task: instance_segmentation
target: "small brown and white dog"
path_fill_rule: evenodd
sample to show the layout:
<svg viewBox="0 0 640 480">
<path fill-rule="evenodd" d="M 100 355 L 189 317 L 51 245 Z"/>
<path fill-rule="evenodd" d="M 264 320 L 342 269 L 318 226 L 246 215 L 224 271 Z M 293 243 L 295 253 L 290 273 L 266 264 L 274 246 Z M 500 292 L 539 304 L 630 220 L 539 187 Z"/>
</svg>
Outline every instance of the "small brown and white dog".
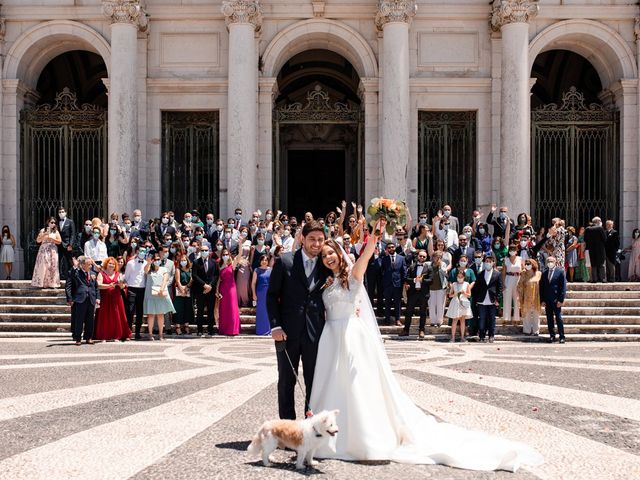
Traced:
<svg viewBox="0 0 640 480">
<path fill-rule="evenodd" d="M 329 444 L 331 438 L 338 434 L 338 429 L 336 417 L 339 413 L 339 409 L 331 411 L 323 411 L 313 416 L 300 421 L 286 420 L 274 420 L 265 422 L 253 439 L 247 450 L 251 456 L 258 456 L 262 451 L 262 459 L 264 466 L 271 466 L 269 455 L 278 448 L 290 448 L 297 452 L 296 469 L 303 469 L 305 464 L 312 466 L 319 464 L 313 458 L 316 450 Z"/>
</svg>

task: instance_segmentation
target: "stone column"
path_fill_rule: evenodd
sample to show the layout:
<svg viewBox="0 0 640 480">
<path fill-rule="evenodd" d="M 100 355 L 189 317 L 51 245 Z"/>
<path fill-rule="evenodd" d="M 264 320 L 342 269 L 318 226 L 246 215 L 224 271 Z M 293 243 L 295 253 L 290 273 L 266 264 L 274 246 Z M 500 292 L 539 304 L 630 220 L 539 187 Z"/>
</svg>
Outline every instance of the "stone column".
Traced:
<svg viewBox="0 0 640 480">
<path fill-rule="evenodd" d="M 536 0 L 494 0 L 491 23 L 493 31 L 500 30 L 502 35 L 501 80 L 501 105 L 500 204 L 508 206 L 513 215 L 531 210 L 530 200 L 531 196 L 530 179 L 530 105 L 529 82 L 530 77 L 528 57 L 529 45 L 529 27 L 528 20 L 536 15 L 539 8 Z"/>
<path fill-rule="evenodd" d="M 111 63 L 109 73 L 108 123 L 109 127 L 108 164 L 108 212 L 129 212 L 138 207 L 137 202 L 138 177 L 137 172 L 138 157 L 137 76 L 138 67 L 137 54 L 137 35 L 139 28 L 146 28 L 147 22 L 146 16 L 138 0 L 102 0 L 103 12 L 111 22 Z"/>
<path fill-rule="evenodd" d="M 257 89 L 258 61 L 255 35 L 261 28 L 262 15 L 258 0 L 232 0 L 223 3 L 222 12 L 225 16 L 229 32 L 227 139 L 227 207 L 230 212 L 239 207 L 247 214 L 255 209 L 257 204 L 257 150 L 256 146 L 257 126 Z"/>
<path fill-rule="evenodd" d="M 637 179 L 638 194 L 637 198 L 636 219 L 636 225 L 640 225 L 640 132 L 637 133 L 638 147 L 638 158 L 636 160 L 638 166 Z M 634 34 L 636 42 L 637 56 L 638 65 L 640 70 L 640 17 L 636 17 L 634 23 Z M 640 74 L 638 75 L 637 94 L 637 125 L 640 125 Z"/>
<path fill-rule="evenodd" d="M 380 0 L 375 21 L 377 28 L 383 33 L 383 50 L 381 70 L 382 82 L 382 114 L 381 131 L 382 153 L 382 195 L 403 200 L 407 199 L 407 177 L 409 157 L 410 126 L 409 53 L 409 25 L 417 10 L 416 0 Z"/>
</svg>

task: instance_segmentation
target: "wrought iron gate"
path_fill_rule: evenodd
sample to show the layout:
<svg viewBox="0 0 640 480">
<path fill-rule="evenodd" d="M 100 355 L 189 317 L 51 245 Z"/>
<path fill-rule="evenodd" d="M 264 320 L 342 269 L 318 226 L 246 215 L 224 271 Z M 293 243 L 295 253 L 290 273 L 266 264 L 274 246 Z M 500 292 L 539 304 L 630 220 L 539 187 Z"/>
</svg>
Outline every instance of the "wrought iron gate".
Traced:
<svg viewBox="0 0 640 480">
<path fill-rule="evenodd" d="M 548 225 L 551 218 L 558 217 L 565 219 L 568 225 L 580 226 L 587 225 L 590 219 L 595 216 L 617 220 L 619 209 L 619 156 L 618 135 L 619 115 L 616 110 L 597 104 L 585 105 L 583 95 L 572 86 L 563 96 L 561 105 L 547 104 L 531 112 L 531 185 L 534 222 L 540 226 Z"/>
<path fill-rule="evenodd" d="M 164 211 L 171 210 L 175 212 L 177 218 L 181 218 L 185 211 L 197 208 L 203 216 L 207 213 L 218 214 L 219 202 L 219 113 L 215 111 L 192 112 L 162 112 L 162 129 L 163 135 L 162 146 L 162 207 Z"/>
<path fill-rule="evenodd" d="M 445 111 L 420 111 L 419 118 L 418 200 L 419 209 L 433 215 L 446 204 L 451 205 L 454 213 L 463 221 L 476 207 L 476 112 L 470 111 L 463 112 Z"/>
<path fill-rule="evenodd" d="M 77 105 L 76 95 L 65 87 L 56 97 L 54 105 L 44 104 L 23 110 L 20 115 L 21 129 L 21 166 L 22 244 L 25 254 L 25 272 L 30 277 L 38 247 L 34 239 L 48 216 L 55 216 L 57 207 L 63 205 L 79 226 L 87 218 L 104 215 L 107 203 L 107 111 L 98 106 L 90 104 Z"/>
</svg>

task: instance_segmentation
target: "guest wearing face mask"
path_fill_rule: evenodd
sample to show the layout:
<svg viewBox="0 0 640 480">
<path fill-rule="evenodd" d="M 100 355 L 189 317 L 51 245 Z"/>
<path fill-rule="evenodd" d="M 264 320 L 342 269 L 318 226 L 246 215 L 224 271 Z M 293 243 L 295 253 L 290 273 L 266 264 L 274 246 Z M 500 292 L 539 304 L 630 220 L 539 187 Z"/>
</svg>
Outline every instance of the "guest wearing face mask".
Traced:
<svg viewBox="0 0 640 480">
<path fill-rule="evenodd" d="M 242 308 L 249 307 L 251 304 L 251 292 L 250 288 L 252 271 L 250 262 L 251 248 L 251 242 L 247 237 L 246 227 L 242 228 L 240 240 L 243 242 L 235 259 L 235 264 L 236 268 L 235 275 L 235 280 L 238 303 L 238 306 Z"/>
<path fill-rule="evenodd" d="M 185 236 L 191 239 L 194 235 L 194 230 L 196 226 L 192 224 L 192 216 L 191 212 L 186 212 L 183 216 L 183 220 L 179 227 L 179 231 L 181 232 L 182 236 Z"/>
<path fill-rule="evenodd" d="M 468 237 L 464 234 L 460 234 L 458 238 L 459 245 L 454 251 L 452 257 L 453 265 L 457 265 L 462 255 L 466 256 L 468 259 L 474 257 L 475 249 L 469 245 Z M 455 277 L 451 280 L 455 281 Z"/>
<path fill-rule="evenodd" d="M 425 250 L 429 258 L 433 252 L 433 236 L 430 230 L 430 227 L 425 224 L 420 223 L 413 229 L 416 230 L 417 228 L 417 235 L 413 236 L 412 243 L 413 249 L 417 251 L 421 250 Z"/>
<path fill-rule="evenodd" d="M 73 248 L 76 236 L 76 226 L 72 219 L 67 217 L 67 213 L 65 208 L 61 206 L 57 209 L 58 221 L 58 230 L 59 230 L 62 242 L 58 247 L 58 252 L 60 272 L 61 279 L 65 279 L 67 274 L 73 263 Z"/>
<path fill-rule="evenodd" d="M 160 261 L 160 266 L 166 269 L 169 276 L 167 287 L 169 298 L 173 301 L 175 294 L 174 287 L 176 272 L 176 265 L 170 257 L 170 246 L 164 245 L 159 249 Z M 167 313 L 164 317 L 164 321 L 165 331 L 170 332 L 172 331 L 172 313 Z"/>
<path fill-rule="evenodd" d="M 235 239 L 231 229 L 227 226 L 224 231 L 223 241 L 224 247 L 228 249 L 232 254 L 237 254 L 239 249 L 239 241 L 238 243 L 239 236 L 239 232 Z"/>
<path fill-rule="evenodd" d="M 292 234 L 292 229 L 291 225 L 286 225 L 282 230 L 282 234 L 280 240 L 280 244 L 283 248 L 283 253 L 288 253 L 293 251 L 294 244 L 295 240 Z"/>
<path fill-rule="evenodd" d="M 76 241 L 75 245 L 76 251 L 74 256 L 83 255 L 84 251 L 84 246 L 86 242 L 92 239 L 92 224 L 91 220 L 85 220 L 84 222 L 82 231 L 78 232 L 76 236 Z"/>
<path fill-rule="evenodd" d="M 526 235 L 522 235 L 519 240 L 516 240 L 515 243 L 518 251 L 517 255 L 522 258 L 523 261 L 536 256 L 531 251 L 532 244 L 530 239 L 533 238 Z"/>
<path fill-rule="evenodd" d="M 458 234 L 453 228 L 449 220 L 445 215 L 441 218 L 434 219 L 434 227 L 437 238 L 445 243 L 445 249 L 448 251 L 454 251 L 458 246 Z"/>
<path fill-rule="evenodd" d="M 124 277 L 124 286 L 127 290 L 126 312 L 127 320 L 130 330 L 133 326 L 134 314 L 135 316 L 135 339 L 140 341 L 141 337 L 140 333 L 144 314 L 143 310 L 146 282 L 146 263 L 147 247 L 141 247 L 133 257 L 127 262 Z"/>
<path fill-rule="evenodd" d="M 602 282 L 606 282 L 605 271 L 605 266 L 606 254 L 605 247 L 607 235 L 602 225 L 602 221 L 600 217 L 594 217 L 592 220 L 592 226 L 587 227 L 585 233 L 584 237 L 591 265 L 591 283 Z"/>
<path fill-rule="evenodd" d="M 479 276 L 484 273 L 483 254 L 481 250 L 476 250 L 472 259 L 472 264 L 470 265 L 470 269 L 473 273 L 475 279 L 472 287 L 471 306 L 473 317 L 468 323 L 467 330 L 469 336 L 476 336 L 479 328 L 479 310 L 477 305 L 478 301 L 474 293 L 475 282 Z"/>
<path fill-rule="evenodd" d="M 630 254 L 628 270 L 628 277 L 629 281 L 634 282 L 640 281 L 640 229 L 635 228 L 632 233 L 632 237 L 631 244 L 626 250 Z"/>
<path fill-rule="evenodd" d="M 192 283 L 192 289 L 196 301 L 197 311 L 197 334 L 204 337 L 204 310 L 207 309 L 207 331 L 209 336 L 214 335 L 214 318 L 215 296 L 219 278 L 219 265 L 210 256 L 209 248 L 202 246 L 199 251 L 199 257 L 194 263 L 192 271 L 193 282 Z M 225 251 L 223 247 L 222 254 Z"/>
<path fill-rule="evenodd" d="M 103 260 L 108 257 L 106 245 L 102 239 L 101 230 L 97 227 L 93 227 L 92 232 L 92 239 L 86 242 L 84 246 L 84 256 L 92 259 L 95 271 L 97 272 Z"/>
<path fill-rule="evenodd" d="M 578 245 L 579 245 L 574 226 L 567 227 L 566 253 L 566 259 L 568 270 L 568 279 L 570 283 L 574 281 L 575 270 L 578 264 Z"/>
<path fill-rule="evenodd" d="M 416 257 L 417 261 L 408 268 L 405 283 L 405 289 L 407 293 L 407 301 L 405 321 L 403 330 L 398 336 L 405 337 L 409 335 L 412 319 L 415 312 L 415 308 L 419 306 L 419 328 L 418 339 L 424 341 L 427 312 L 427 308 L 430 290 L 429 289 L 433 275 L 433 270 L 427 261 L 427 252 L 424 250 L 419 250 Z"/>
<path fill-rule="evenodd" d="M 495 260 L 493 256 L 485 256 L 483 260 L 484 270 L 477 278 L 472 292 L 477 303 L 479 314 L 479 336 L 481 342 L 486 342 L 488 337 L 489 343 L 493 343 L 495 334 L 496 317 L 497 309 L 499 302 L 499 294 L 502 290 L 503 286 L 500 273 L 495 268 Z"/>
<path fill-rule="evenodd" d="M 126 341 L 130 339 L 132 333 L 128 325 L 122 295 L 124 279 L 119 271 L 119 267 L 116 258 L 109 257 L 103 261 L 103 269 L 97 276 L 98 289 L 100 290 L 100 295 L 101 303 L 95 317 L 95 332 L 93 338 L 97 340 L 111 341 L 116 340 Z"/>
<path fill-rule="evenodd" d="M 53 216 L 47 220 L 45 228 L 41 229 L 35 241 L 40 245 L 36 259 L 32 277 L 31 286 L 39 288 L 60 288 L 60 279 L 58 263 L 58 251 L 57 246 L 61 244 L 61 239 L 56 220 Z"/>
<path fill-rule="evenodd" d="M 508 255 L 504 260 L 502 272 L 502 281 L 504 285 L 503 302 L 503 318 L 506 323 L 511 323 L 512 319 L 517 325 L 520 321 L 520 313 L 519 296 L 517 293 L 517 287 L 520 275 L 523 270 L 523 259 L 517 255 L 517 244 L 513 243 L 509 246 Z M 513 318 L 512 315 L 512 304 L 513 306 Z"/>
<path fill-rule="evenodd" d="M 460 342 L 463 343 L 467 342 L 465 335 L 465 323 L 467 319 L 472 318 L 471 303 L 470 299 L 471 295 L 471 288 L 469 284 L 465 279 L 465 275 L 463 271 L 459 271 L 456 276 L 456 281 L 450 284 L 449 291 L 449 296 L 451 299 L 447 313 L 447 317 L 451 319 L 451 336 L 449 342 L 455 342 L 457 325 L 459 324 L 460 328 Z"/>
<path fill-rule="evenodd" d="M 246 224 L 242 218 L 242 214 L 243 212 L 241 208 L 237 208 L 235 209 L 234 218 L 234 228 L 235 230 L 239 230 L 241 226 L 246 226 Z"/>
<path fill-rule="evenodd" d="M 175 240 L 176 230 L 171 224 L 170 218 L 168 212 L 163 212 L 161 216 L 160 223 L 156 227 L 156 234 L 157 238 L 163 238 L 168 235 L 170 236 L 172 241 Z"/>
<path fill-rule="evenodd" d="M 509 235 L 513 230 L 513 223 L 508 216 L 508 208 L 505 206 L 501 206 L 496 219 L 496 214 L 497 206 L 492 203 L 491 210 L 487 217 L 486 223 L 493 226 L 493 236 L 509 239 Z M 509 226 L 509 232 L 506 231 Z"/>
<path fill-rule="evenodd" d="M 477 237 L 473 235 L 473 230 L 471 226 L 468 225 L 463 227 L 462 234 L 466 237 L 467 241 L 467 245 L 475 251 L 482 251 L 482 247 L 481 243 Z"/>
<path fill-rule="evenodd" d="M 532 259 L 524 260 L 525 270 L 520 277 L 518 284 L 518 292 L 523 318 L 523 333 L 526 335 L 538 336 L 540 324 L 539 320 L 540 312 L 540 282 L 542 275 L 538 270 L 538 265 L 536 261 Z"/>
<path fill-rule="evenodd" d="M 492 237 L 489 233 L 487 224 L 482 223 L 478 223 L 478 227 L 476 231 L 475 236 L 481 247 L 480 249 L 485 256 L 491 254 L 492 248 Z"/>
<path fill-rule="evenodd" d="M 194 318 L 193 301 L 191 293 L 191 288 L 193 283 L 192 276 L 192 265 L 185 254 L 181 253 L 177 257 L 178 269 L 176 273 L 174 282 L 175 288 L 174 308 L 176 312 L 173 316 L 173 323 L 176 335 L 190 335 L 189 325 L 193 322 Z"/>
<path fill-rule="evenodd" d="M 531 217 L 527 214 L 523 212 L 523 213 L 518 214 L 516 224 L 512 233 L 514 236 L 521 237 L 525 235 L 529 237 L 534 235 L 534 230 L 531 224 Z"/>
<path fill-rule="evenodd" d="M 110 257 L 115 258 L 120 255 L 121 243 L 120 244 L 121 237 L 120 233 L 119 228 L 116 224 L 112 223 L 109 226 L 109 230 L 108 235 L 104 240 L 107 250 L 107 255 Z"/>
<path fill-rule="evenodd" d="M 430 322 L 432 327 L 439 327 L 443 324 L 445 310 L 446 296 L 448 285 L 448 266 L 443 260 L 443 254 L 441 250 L 436 250 L 432 256 L 432 264 L 433 272 L 432 279 L 429 285 L 429 297 L 428 302 Z M 438 242 L 442 242 L 440 239 Z"/>
<path fill-rule="evenodd" d="M 547 271 L 543 273 L 540 283 L 540 295 L 541 305 L 545 310 L 549 335 L 549 344 L 556 341 L 554 325 L 554 319 L 557 326 L 559 337 L 559 343 L 565 343 L 565 339 L 564 328 L 561 309 L 565 300 L 566 292 L 566 278 L 563 269 L 558 267 L 554 256 L 547 257 Z"/>
<path fill-rule="evenodd" d="M 142 211 L 136 208 L 133 212 L 133 219 L 131 229 L 132 234 L 139 236 L 143 240 L 147 240 L 149 233 L 149 225 L 142 220 Z"/>
<path fill-rule="evenodd" d="M 215 222 L 213 214 L 210 213 L 206 215 L 205 219 L 204 232 L 205 238 L 210 245 L 214 245 L 218 238 L 218 234 L 217 225 Z"/>
<path fill-rule="evenodd" d="M 10 281 L 11 277 L 13 264 L 15 260 L 15 254 L 14 250 L 16 246 L 16 241 L 10 230 L 8 225 L 3 225 L 2 230 L 2 240 L 0 248 L 0 263 L 4 264 L 6 275 L 6 279 Z"/>
<path fill-rule="evenodd" d="M 161 258 L 159 252 L 150 252 L 147 259 L 147 264 L 145 268 L 147 272 L 147 278 L 143 309 L 144 313 L 147 315 L 148 333 L 149 340 L 154 340 L 153 331 L 156 324 L 158 329 L 158 338 L 160 341 L 164 340 L 164 318 L 167 313 L 176 313 L 168 291 L 169 281 L 169 275 L 166 268 L 161 266 Z"/>
<path fill-rule="evenodd" d="M 270 335 L 271 329 L 267 310 L 266 299 L 269 283 L 270 275 L 272 270 L 271 263 L 271 257 L 267 254 L 263 254 L 259 256 L 259 266 L 253 270 L 252 286 L 253 298 L 253 305 L 256 309 L 256 335 Z"/>
<path fill-rule="evenodd" d="M 457 266 L 453 268 L 449 271 L 448 276 L 449 283 L 454 283 L 456 280 L 458 272 L 463 272 L 465 275 L 465 280 L 472 288 L 476 279 L 476 275 L 469 265 L 469 258 L 465 255 L 461 255 L 458 261 Z"/>
<path fill-rule="evenodd" d="M 260 232 L 261 233 L 257 233 L 255 240 L 255 245 L 252 246 L 250 254 L 249 261 L 252 271 L 253 271 L 260 266 L 260 260 L 262 256 L 269 253 L 270 249 L 265 243 L 265 234 Z"/>
<path fill-rule="evenodd" d="M 402 296 L 402 292 L 406 276 L 406 266 L 404 257 L 396 252 L 396 246 L 393 242 L 386 245 L 387 254 L 382 258 L 381 263 L 384 302 L 385 306 L 385 325 L 391 325 L 391 309 L 393 305 L 394 310 L 395 324 L 398 326 L 403 326 L 400 319 Z"/>
<path fill-rule="evenodd" d="M 218 240 L 215 246 L 215 248 L 211 256 L 214 261 L 219 265 L 221 261 L 222 250 L 225 248 L 222 240 Z"/>
<path fill-rule="evenodd" d="M 205 245 L 211 249 L 211 245 L 206 238 L 204 233 L 204 229 L 203 228 L 198 226 L 199 227 L 195 227 L 194 232 L 194 239 L 200 242 L 201 245 Z"/>
<path fill-rule="evenodd" d="M 445 205 L 442 210 L 444 218 L 449 220 L 450 229 L 457 234 L 460 232 L 460 226 L 459 219 L 455 216 L 452 215 L 452 210 L 450 205 Z"/>
<path fill-rule="evenodd" d="M 234 336 L 240 334 L 240 317 L 238 305 L 238 301 L 234 271 L 237 265 L 236 260 L 233 259 L 228 249 L 224 249 L 222 253 L 220 269 L 220 278 L 216 294 L 219 306 L 219 335 Z"/>
</svg>

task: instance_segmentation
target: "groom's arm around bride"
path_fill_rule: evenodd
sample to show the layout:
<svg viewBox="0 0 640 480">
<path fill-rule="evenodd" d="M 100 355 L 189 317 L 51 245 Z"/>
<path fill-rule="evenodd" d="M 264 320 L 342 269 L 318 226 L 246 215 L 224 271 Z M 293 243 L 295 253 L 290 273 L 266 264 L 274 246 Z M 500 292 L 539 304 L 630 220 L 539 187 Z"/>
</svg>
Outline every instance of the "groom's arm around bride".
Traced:
<svg viewBox="0 0 640 480">
<path fill-rule="evenodd" d="M 302 248 L 295 252 L 286 253 L 276 260 L 270 278 L 267 296 L 267 309 L 274 341 L 286 340 L 286 351 L 277 351 L 278 371 L 278 401 L 280 417 L 284 419 L 296 419 L 294 396 L 296 378 L 289 363 L 289 358 L 296 373 L 302 358 L 307 406 L 311 391 L 319 338 L 324 325 L 325 313 L 322 298 L 322 289 L 328 274 L 322 263 L 320 255 L 325 238 L 323 226 L 314 221 L 304 225 L 302 233 Z"/>
</svg>

